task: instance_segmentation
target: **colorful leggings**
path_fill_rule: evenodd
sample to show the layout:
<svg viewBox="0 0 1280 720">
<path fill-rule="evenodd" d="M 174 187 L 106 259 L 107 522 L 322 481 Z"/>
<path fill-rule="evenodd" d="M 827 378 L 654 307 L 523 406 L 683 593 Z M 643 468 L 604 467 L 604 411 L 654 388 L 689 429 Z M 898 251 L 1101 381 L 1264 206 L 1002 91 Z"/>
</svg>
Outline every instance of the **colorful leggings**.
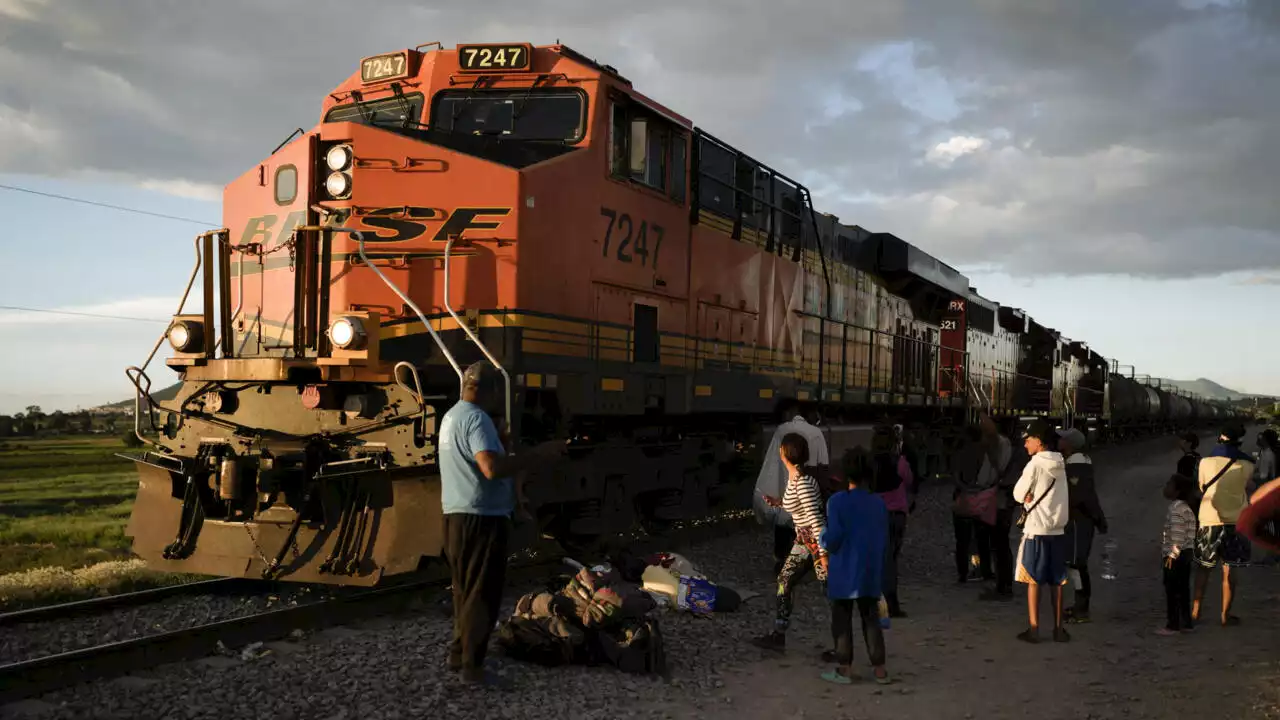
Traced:
<svg viewBox="0 0 1280 720">
<path fill-rule="evenodd" d="M 776 631 L 785 632 L 789 625 L 793 607 L 794 587 L 812 571 L 820 584 L 822 595 L 826 596 L 827 563 L 828 557 L 816 544 L 809 544 L 797 539 L 778 574 L 777 597 L 777 606 L 775 624 Z"/>
</svg>

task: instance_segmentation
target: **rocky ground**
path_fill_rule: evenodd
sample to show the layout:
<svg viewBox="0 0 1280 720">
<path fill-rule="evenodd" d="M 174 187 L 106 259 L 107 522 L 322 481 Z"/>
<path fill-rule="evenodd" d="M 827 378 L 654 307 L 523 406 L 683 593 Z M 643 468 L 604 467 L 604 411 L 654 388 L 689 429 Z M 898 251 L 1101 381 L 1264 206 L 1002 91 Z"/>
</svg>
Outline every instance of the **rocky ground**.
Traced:
<svg viewBox="0 0 1280 720">
<path fill-rule="evenodd" d="M 503 718 L 912 718 L 1138 718 L 1175 717 L 1280 718 L 1280 654 L 1271 612 L 1280 591 L 1280 571 L 1267 566 L 1246 569 L 1237 610 L 1245 624 L 1229 630 L 1208 623 L 1193 635 L 1168 639 L 1151 634 L 1164 617 L 1159 572 L 1159 536 L 1165 504 L 1159 492 L 1177 457 L 1171 442 L 1155 441 L 1097 453 L 1100 491 L 1118 544 L 1118 580 L 1104 582 L 1095 571 L 1095 623 L 1072 627 L 1073 643 L 1026 646 L 1013 638 L 1026 625 L 1024 603 L 979 603 L 980 584 L 957 588 L 953 581 L 948 489 L 926 486 L 909 527 L 904 555 L 904 603 L 911 617 L 896 621 L 886 636 L 894 684 L 884 688 L 866 680 L 844 688 L 822 683 L 817 655 L 829 637 L 827 611 L 813 583 L 801 588 L 786 656 L 769 656 L 747 644 L 749 638 L 770 628 L 772 612 L 768 538 L 763 533 L 730 536 L 684 550 L 714 580 L 766 595 L 750 600 L 740 612 L 707 619 L 668 614 L 662 617 L 671 681 L 625 675 L 606 668 L 540 668 L 495 657 L 491 665 L 514 686 L 501 692 L 468 690 L 442 669 L 450 622 L 438 608 L 268 646 L 269 653 L 249 660 L 226 656 L 158 668 L 145 675 L 86 685 L 0 709 L 0 714 L 52 718 L 413 718 L 433 716 Z M 1217 612 L 1215 595 L 1205 615 Z"/>
</svg>

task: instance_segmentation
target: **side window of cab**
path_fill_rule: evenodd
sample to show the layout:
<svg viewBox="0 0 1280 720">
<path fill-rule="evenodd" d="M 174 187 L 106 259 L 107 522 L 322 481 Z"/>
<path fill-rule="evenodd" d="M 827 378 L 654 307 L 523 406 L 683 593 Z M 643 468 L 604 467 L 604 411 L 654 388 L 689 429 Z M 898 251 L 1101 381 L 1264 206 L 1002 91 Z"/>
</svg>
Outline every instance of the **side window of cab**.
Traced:
<svg viewBox="0 0 1280 720">
<path fill-rule="evenodd" d="M 610 98 L 610 173 L 615 178 L 638 184 L 662 193 L 678 203 L 684 204 L 686 193 L 688 136 L 681 128 L 641 105 L 622 96 Z"/>
</svg>

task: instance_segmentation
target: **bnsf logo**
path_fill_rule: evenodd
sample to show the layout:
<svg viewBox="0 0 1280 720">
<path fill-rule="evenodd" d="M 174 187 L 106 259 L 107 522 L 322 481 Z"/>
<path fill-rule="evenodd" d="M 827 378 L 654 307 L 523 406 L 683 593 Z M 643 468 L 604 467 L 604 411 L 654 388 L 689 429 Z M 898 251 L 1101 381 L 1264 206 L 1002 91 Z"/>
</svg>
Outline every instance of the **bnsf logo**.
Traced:
<svg viewBox="0 0 1280 720">
<path fill-rule="evenodd" d="M 374 209 L 352 218 L 357 224 L 347 226 L 365 231 L 365 241 L 371 243 L 389 243 L 415 240 L 426 233 L 428 223 L 440 222 L 431 240 L 433 242 L 446 242 L 450 236 L 460 236 L 467 230 L 490 230 L 498 228 L 511 211 L 510 207 L 458 208 L 451 212 L 440 208 L 398 206 Z M 266 215 L 248 218 L 239 244 L 258 243 L 265 247 L 283 242 L 296 227 L 305 224 L 306 212 L 300 210 L 291 212 L 277 228 L 278 215 Z"/>
</svg>

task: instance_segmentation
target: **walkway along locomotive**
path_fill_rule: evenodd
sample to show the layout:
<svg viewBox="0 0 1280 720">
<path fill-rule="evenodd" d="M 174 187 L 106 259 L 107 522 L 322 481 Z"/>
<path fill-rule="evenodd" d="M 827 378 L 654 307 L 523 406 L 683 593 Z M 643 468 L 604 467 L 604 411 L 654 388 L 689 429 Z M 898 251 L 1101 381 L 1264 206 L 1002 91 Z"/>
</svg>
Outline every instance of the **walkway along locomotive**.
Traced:
<svg viewBox="0 0 1280 720">
<path fill-rule="evenodd" d="M 156 402 L 146 364 L 128 369 L 151 448 L 135 457 L 141 482 L 128 528 L 136 553 L 156 568 L 212 574 L 365 585 L 417 569 L 441 551 L 439 486 L 434 445 L 437 419 L 456 400 L 462 366 L 491 361 L 506 378 L 506 419 L 515 449 L 555 437 L 569 442 L 569 456 L 525 481 L 539 531 L 569 542 L 629 526 L 698 516 L 717 503 L 746 503 L 751 485 L 725 469 L 756 440 L 781 398 L 793 398 L 821 409 L 837 454 L 869 419 L 961 421 L 980 407 L 1001 416 L 1046 416 L 1106 434 L 1119 416 L 1134 426 L 1190 421 L 1185 407 L 1158 416 L 1136 382 L 1125 386 L 1125 404 L 1110 403 L 1112 368 L 1094 351 L 978 295 L 959 272 L 890 233 L 874 233 L 816 212 L 806 187 L 726 144 L 641 93 L 617 71 L 562 46 L 434 44 L 372 57 L 322 101 L 322 121 L 295 135 L 224 190 L 224 227 L 196 237 L 196 267 L 165 338 L 175 352 L 165 362 L 182 377 L 172 401 Z M 199 313 L 184 310 L 197 279 L 204 302 Z"/>
</svg>

